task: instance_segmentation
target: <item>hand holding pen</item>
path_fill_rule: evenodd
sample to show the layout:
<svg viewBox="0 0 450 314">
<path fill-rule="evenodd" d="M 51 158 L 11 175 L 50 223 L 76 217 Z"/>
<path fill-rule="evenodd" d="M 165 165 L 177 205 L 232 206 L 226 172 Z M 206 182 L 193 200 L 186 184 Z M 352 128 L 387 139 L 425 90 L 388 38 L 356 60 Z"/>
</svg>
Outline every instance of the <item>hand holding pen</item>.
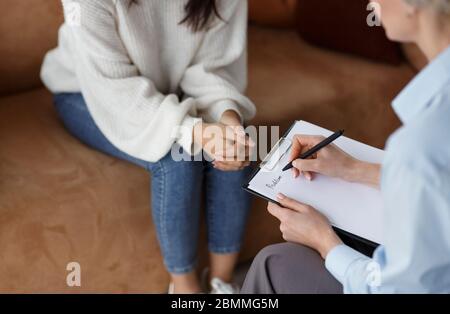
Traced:
<svg viewBox="0 0 450 314">
<path fill-rule="evenodd" d="M 338 177 L 347 181 L 351 176 L 352 163 L 359 162 L 331 142 L 343 135 L 343 131 L 339 131 L 327 138 L 321 136 L 299 135 L 294 136 L 292 146 L 290 160 L 293 161 L 282 170 L 287 170 L 292 168 L 293 176 L 297 177 L 302 174 L 309 180 L 313 180 L 313 174 L 318 173 L 333 177 Z"/>
</svg>

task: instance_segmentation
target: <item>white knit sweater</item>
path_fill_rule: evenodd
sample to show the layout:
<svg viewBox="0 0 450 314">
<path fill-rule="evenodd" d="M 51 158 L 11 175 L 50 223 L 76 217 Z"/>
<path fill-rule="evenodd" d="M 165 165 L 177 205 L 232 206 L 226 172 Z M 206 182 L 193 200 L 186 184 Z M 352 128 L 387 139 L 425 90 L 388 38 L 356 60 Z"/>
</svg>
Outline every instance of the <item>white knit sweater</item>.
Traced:
<svg viewBox="0 0 450 314">
<path fill-rule="evenodd" d="M 174 142 L 178 142 L 186 151 L 192 153 L 192 127 L 202 119 L 208 122 L 218 121 L 224 111 L 234 109 L 246 120 L 254 116 L 255 108 L 249 99 L 243 95 L 247 80 L 246 57 L 247 0 L 218 0 L 219 11 L 224 21 L 216 18 L 206 32 L 193 33 L 187 26 L 178 24 L 184 17 L 184 6 L 187 0 L 141 0 L 129 7 L 129 0 L 63 0 L 66 10 L 66 18 L 70 16 L 67 7 L 72 8 L 70 14 L 74 14 L 74 4 L 80 9 L 81 25 L 67 22 L 60 29 L 58 47 L 46 55 L 41 73 L 42 80 L 52 93 L 82 92 L 90 112 L 101 131 L 116 147 L 133 156 L 151 162 L 157 161 L 169 152 Z"/>
</svg>

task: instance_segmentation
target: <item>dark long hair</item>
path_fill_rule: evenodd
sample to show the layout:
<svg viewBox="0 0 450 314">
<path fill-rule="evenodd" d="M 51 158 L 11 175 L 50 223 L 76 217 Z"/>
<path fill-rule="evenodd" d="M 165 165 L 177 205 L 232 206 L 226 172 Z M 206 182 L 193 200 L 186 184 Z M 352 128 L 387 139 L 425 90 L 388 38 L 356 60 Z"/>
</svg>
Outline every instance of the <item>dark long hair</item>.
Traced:
<svg viewBox="0 0 450 314">
<path fill-rule="evenodd" d="M 192 31 L 196 32 L 204 30 L 208 27 L 210 23 L 214 16 L 221 19 L 220 13 L 219 13 L 216 0 L 189 0 L 185 6 L 185 16 L 180 22 L 180 24 L 185 24 L 190 27 Z M 131 0 L 130 4 L 137 4 L 139 0 Z"/>
</svg>

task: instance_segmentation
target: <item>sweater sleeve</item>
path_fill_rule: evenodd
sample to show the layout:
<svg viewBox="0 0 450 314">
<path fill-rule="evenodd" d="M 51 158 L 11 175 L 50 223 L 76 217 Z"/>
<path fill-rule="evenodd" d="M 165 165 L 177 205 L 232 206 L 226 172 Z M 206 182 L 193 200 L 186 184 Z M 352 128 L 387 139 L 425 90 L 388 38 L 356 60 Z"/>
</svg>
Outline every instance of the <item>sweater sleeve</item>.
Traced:
<svg viewBox="0 0 450 314">
<path fill-rule="evenodd" d="M 214 122 L 218 121 L 224 112 L 231 109 L 239 113 L 244 120 L 250 120 L 256 113 L 255 107 L 251 101 L 243 95 L 247 85 L 247 17 L 248 5 L 246 0 L 228 0 L 219 2 L 219 11 L 222 19 L 217 19 L 204 35 L 203 41 L 193 63 L 187 70 L 181 82 L 181 87 L 185 94 L 196 99 L 199 112 L 207 121 Z"/>
<path fill-rule="evenodd" d="M 158 161 L 169 152 L 174 142 L 178 142 L 188 153 L 193 153 L 192 132 L 193 126 L 202 119 L 190 116 L 189 112 L 196 101 L 190 98 L 180 102 L 177 95 L 164 95 L 159 92 L 152 81 L 140 75 L 139 71 L 130 59 L 117 30 L 114 1 L 92 0 L 78 0 L 81 16 L 81 26 L 71 26 L 71 29 L 76 58 L 76 74 L 89 109 L 97 125 L 108 139 L 117 147 L 123 151 L 137 158 L 152 162 Z"/>
</svg>

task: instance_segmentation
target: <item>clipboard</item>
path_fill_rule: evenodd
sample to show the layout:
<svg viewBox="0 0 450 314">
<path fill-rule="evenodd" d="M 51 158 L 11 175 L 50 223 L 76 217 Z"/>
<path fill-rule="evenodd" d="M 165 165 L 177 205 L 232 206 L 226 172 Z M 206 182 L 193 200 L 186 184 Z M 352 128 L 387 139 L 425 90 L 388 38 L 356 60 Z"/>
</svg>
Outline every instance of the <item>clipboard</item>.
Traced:
<svg viewBox="0 0 450 314">
<path fill-rule="evenodd" d="M 298 123 L 304 123 L 312 125 L 303 121 L 295 121 L 289 128 L 280 139 L 273 147 L 269 153 L 251 174 L 246 182 L 242 187 L 246 191 L 269 202 L 281 205 L 277 200 L 261 193 L 252 188 L 251 183 L 255 177 L 259 175 L 261 171 L 270 171 L 270 168 L 273 167 L 274 163 L 284 162 L 282 165 L 276 163 L 276 167 L 285 166 L 286 158 L 286 154 L 289 154 L 293 142 L 287 137 Z M 356 234 L 343 229 L 333 224 L 333 228 L 339 233 L 351 239 L 355 240 L 368 246 L 373 249 L 377 247 L 380 241 L 374 241 Z M 368 148 L 376 150 L 375 148 L 371 148 L 364 144 L 353 141 L 359 145 L 365 146 Z"/>
</svg>

